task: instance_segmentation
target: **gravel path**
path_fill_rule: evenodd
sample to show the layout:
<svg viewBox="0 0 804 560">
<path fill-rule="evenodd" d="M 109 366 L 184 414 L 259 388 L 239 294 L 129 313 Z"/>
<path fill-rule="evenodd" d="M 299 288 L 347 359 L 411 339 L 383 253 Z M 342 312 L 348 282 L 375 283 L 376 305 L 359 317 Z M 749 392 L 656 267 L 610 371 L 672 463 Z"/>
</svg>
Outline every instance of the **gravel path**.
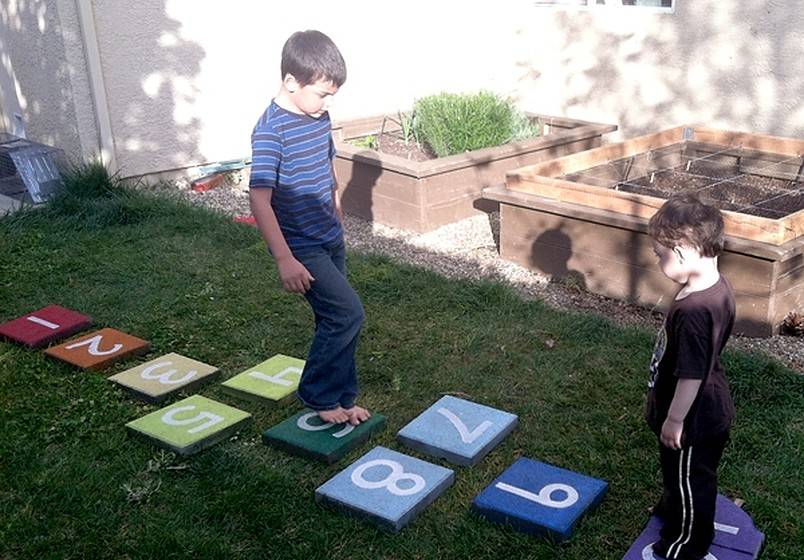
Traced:
<svg viewBox="0 0 804 560">
<path fill-rule="evenodd" d="M 499 237 L 499 213 L 491 213 L 470 218 L 425 234 L 418 234 L 373 223 L 351 216 L 345 218 L 346 241 L 350 249 L 370 253 L 381 253 L 399 262 L 420 266 L 449 278 L 487 279 L 506 282 L 525 298 L 538 298 L 555 308 L 597 313 L 623 325 L 637 325 L 657 330 L 661 322 L 661 314 L 642 307 L 603 297 L 567 284 L 550 282 L 546 277 L 499 258 L 496 241 Z M 182 197 L 194 203 L 210 207 L 234 216 L 250 216 L 245 175 L 234 173 L 226 185 L 201 193 L 192 191 L 187 182 L 180 182 L 170 188 L 178 189 Z M 751 351 L 764 351 L 800 373 L 804 373 L 804 338 L 777 335 L 769 338 L 732 337 L 729 345 Z"/>
</svg>

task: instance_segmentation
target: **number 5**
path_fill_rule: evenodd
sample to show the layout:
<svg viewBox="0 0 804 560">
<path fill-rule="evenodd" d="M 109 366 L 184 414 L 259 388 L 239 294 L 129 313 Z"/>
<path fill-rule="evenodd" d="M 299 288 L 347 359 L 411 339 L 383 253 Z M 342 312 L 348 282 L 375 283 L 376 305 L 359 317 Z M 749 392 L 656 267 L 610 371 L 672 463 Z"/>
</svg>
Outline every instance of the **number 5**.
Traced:
<svg viewBox="0 0 804 560">
<path fill-rule="evenodd" d="M 183 419 L 174 419 L 175 415 L 181 412 L 195 410 L 196 406 L 188 405 L 174 408 L 168 411 L 162 416 L 161 420 L 168 425 L 179 426 L 192 424 L 202 420 L 207 419 L 207 421 L 200 425 L 188 430 L 188 433 L 194 434 L 223 421 L 224 417 L 208 412 L 200 412 L 191 418 Z"/>
</svg>

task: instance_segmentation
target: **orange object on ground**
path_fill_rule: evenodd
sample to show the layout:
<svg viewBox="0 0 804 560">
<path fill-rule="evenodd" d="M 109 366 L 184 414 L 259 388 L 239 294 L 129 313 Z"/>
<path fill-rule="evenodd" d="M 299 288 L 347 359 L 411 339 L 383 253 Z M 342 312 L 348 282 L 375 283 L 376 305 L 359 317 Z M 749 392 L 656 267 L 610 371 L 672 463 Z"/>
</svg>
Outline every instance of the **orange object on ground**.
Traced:
<svg viewBox="0 0 804 560">
<path fill-rule="evenodd" d="M 197 179 L 191 183 L 192 190 L 196 192 L 204 192 L 223 185 L 227 176 L 223 173 L 219 173 Z"/>
<path fill-rule="evenodd" d="M 66 362 L 84 369 L 101 369 L 114 362 L 130 355 L 147 351 L 150 346 L 149 342 L 110 328 L 104 328 L 50 348 L 43 352 L 49 356 Z"/>
</svg>

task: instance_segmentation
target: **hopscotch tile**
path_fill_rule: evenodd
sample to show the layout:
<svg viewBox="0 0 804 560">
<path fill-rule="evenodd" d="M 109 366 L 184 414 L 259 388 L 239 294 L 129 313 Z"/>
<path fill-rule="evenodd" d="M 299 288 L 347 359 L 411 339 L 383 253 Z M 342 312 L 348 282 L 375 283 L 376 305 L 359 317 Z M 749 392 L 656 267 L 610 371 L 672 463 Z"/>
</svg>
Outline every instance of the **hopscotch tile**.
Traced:
<svg viewBox="0 0 804 560">
<path fill-rule="evenodd" d="M 409 448 L 465 466 L 475 465 L 507 436 L 519 423 L 516 415 L 452 396 L 444 396 L 399 431 L 396 437 Z"/>
<path fill-rule="evenodd" d="M 718 495 L 716 503 L 716 511 L 715 515 L 716 529 L 714 540 L 714 544 L 727 548 L 751 554 L 754 558 L 758 557 L 764 543 L 764 534 L 756 528 L 750 515 L 732 501 L 722 495 Z"/>
<path fill-rule="evenodd" d="M 454 471 L 381 447 L 376 447 L 360 459 L 319 487 L 315 492 L 316 501 L 332 506 L 348 515 L 366 519 L 389 531 L 398 532 L 454 483 Z"/>
<path fill-rule="evenodd" d="M 85 369 L 101 369 L 114 362 L 134 354 L 147 352 L 151 345 L 146 341 L 111 328 L 105 328 L 50 348 L 44 351 L 47 355 Z"/>
<path fill-rule="evenodd" d="M 622 560 L 665 560 L 664 558 L 656 554 L 652 551 L 652 544 L 659 540 L 659 535 L 662 523 L 657 517 L 651 517 L 645 529 L 626 553 Z M 722 547 L 713 542 L 704 560 L 752 560 L 758 557 L 749 553 Z"/>
<path fill-rule="evenodd" d="M 764 542 L 764 534 L 756 528 L 750 516 L 733 502 L 718 494 L 716 505 L 714 539 L 705 560 L 753 560 L 758 558 Z M 658 517 L 651 516 L 644 530 L 625 554 L 622 560 L 661 560 L 661 558 L 653 553 L 651 548 L 653 543 L 659 540 L 659 534 L 663 523 Z"/>
<path fill-rule="evenodd" d="M 251 414 L 199 395 L 194 395 L 126 424 L 126 428 L 134 435 L 140 436 L 156 445 L 173 451 L 182 456 L 187 456 L 207 448 L 228 437 L 238 430 L 250 420 Z"/>
<path fill-rule="evenodd" d="M 43 308 L 2 324 L 0 324 L 0 336 L 32 348 L 40 348 L 52 342 L 72 335 L 90 327 L 93 321 L 90 317 L 57 305 L 50 305 Z"/>
<path fill-rule="evenodd" d="M 347 423 L 338 425 L 322 422 L 315 411 L 305 409 L 264 432 L 262 436 L 264 443 L 277 447 L 293 454 L 325 462 L 329 465 L 339 460 L 350 451 L 368 440 L 371 435 L 382 430 L 385 426 L 385 417 L 375 413 L 366 421 L 356 426 Z"/>
<path fill-rule="evenodd" d="M 148 402 L 155 403 L 162 402 L 170 396 L 181 391 L 190 391 L 215 378 L 219 372 L 218 368 L 175 353 L 170 353 L 163 356 L 122 372 L 110 377 L 109 380 L 117 384 L 135 396 Z"/>
<path fill-rule="evenodd" d="M 293 395 L 297 389 L 305 361 L 300 359 L 279 354 L 225 381 L 221 384 L 227 391 L 236 396 L 272 402 L 280 401 Z"/>
<path fill-rule="evenodd" d="M 496 479 L 473 500 L 472 509 L 481 516 L 493 522 L 510 525 L 516 529 L 530 533 L 544 535 L 558 542 L 562 542 L 570 537 L 580 517 L 600 502 L 607 491 L 608 484 L 604 481 L 526 458 L 520 458 Z"/>
</svg>

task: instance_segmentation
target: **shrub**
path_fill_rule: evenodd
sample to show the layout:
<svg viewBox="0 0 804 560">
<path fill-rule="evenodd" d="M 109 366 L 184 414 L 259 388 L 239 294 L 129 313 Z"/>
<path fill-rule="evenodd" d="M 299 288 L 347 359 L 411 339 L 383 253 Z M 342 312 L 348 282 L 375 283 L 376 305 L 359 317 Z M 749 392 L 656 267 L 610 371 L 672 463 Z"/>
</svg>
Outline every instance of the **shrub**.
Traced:
<svg viewBox="0 0 804 560">
<path fill-rule="evenodd" d="M 414 105 L 416 135 L 439 157 L 505 144 L 515 139 L 536 136 L 540 133 L 540 128 L 515 108 L 512 103 L 490 92 L 482 91 L 475 94 L 457 94 L 443 93 L 418 99 Z"/>
<path fill-rule="evenodd" d="M 167 194 L 156 196 L 136 188 L 135 184 L 127 183 L 116 174 L 112 174 L 100 162 L 91 162 L 78 165 L 62 173 L 62 183 L 44 209 L 53 219 L 70 221 L 84 229 L 97 229 L 112 226 L 128 225 L 141 222 L 151 217 L 173 213 L 174 205 Z"/>
</svg>

